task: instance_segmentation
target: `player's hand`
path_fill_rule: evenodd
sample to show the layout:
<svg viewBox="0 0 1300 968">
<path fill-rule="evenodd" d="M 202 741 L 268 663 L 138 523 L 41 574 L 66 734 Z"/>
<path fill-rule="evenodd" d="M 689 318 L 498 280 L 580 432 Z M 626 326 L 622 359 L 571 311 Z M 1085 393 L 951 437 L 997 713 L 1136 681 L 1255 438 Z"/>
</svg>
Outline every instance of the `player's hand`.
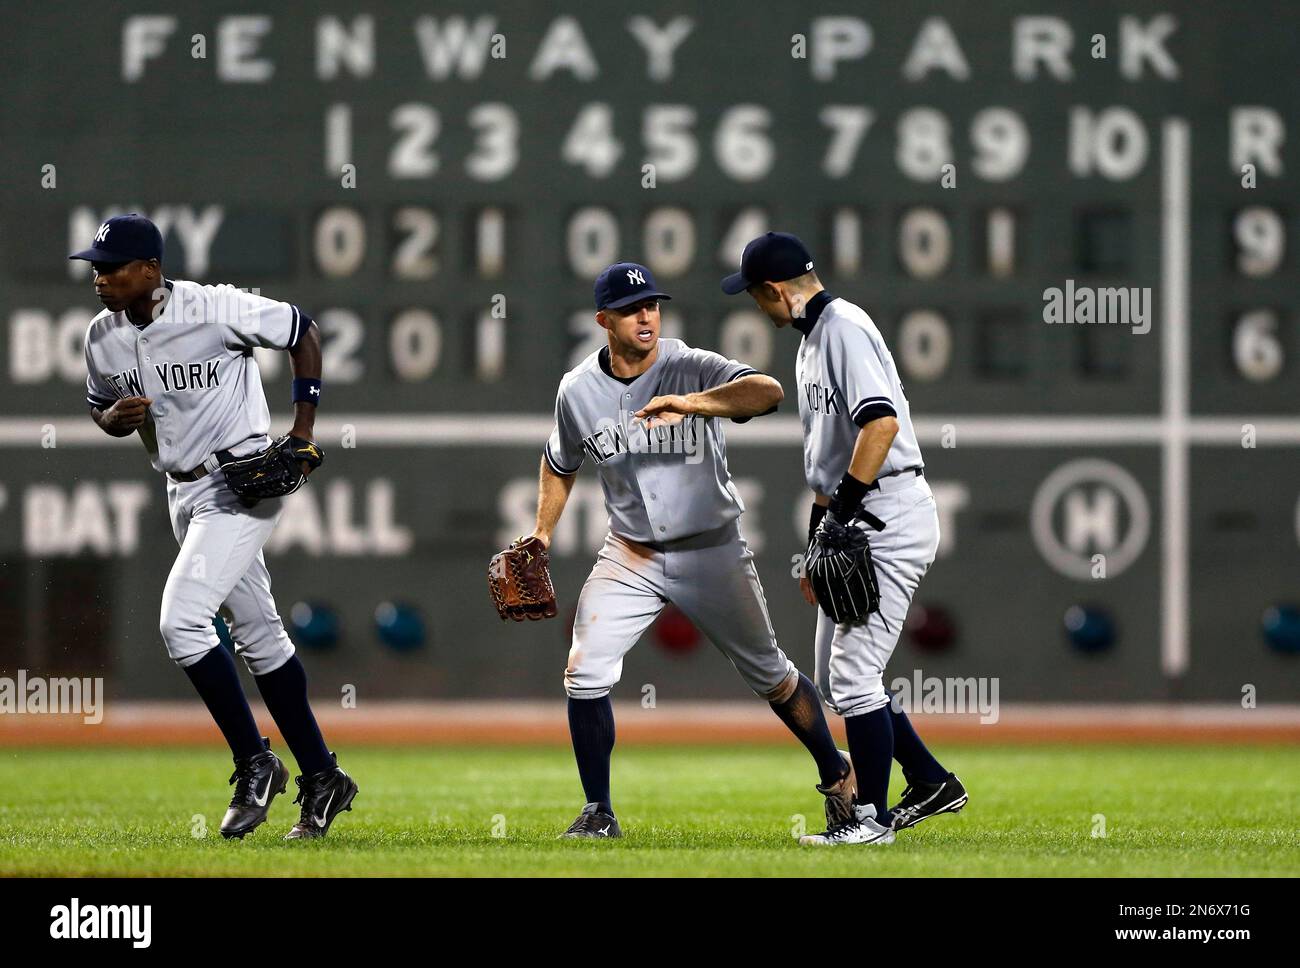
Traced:
<svg viewBox="0 0 1300 968">
<path fill-rule="evenodd" d="M 640 410 L 636 412 L 635 417 L 645 420 L 648 427 L 666 426 L 678 424 L 688 415 L 694 411 L 685 395 L 664 395 L 654 397 Z"/>
<path fill-rule="evenodd" d="M 143 425 L 147 418 L 147 408 L 152 402 L 151 398 L 132 396 L 119 399 L 107 410 L 103 412 L 103 423 L 112 429 L 126 431 L 134 430 Z"/>
<path fill-rule="evenodd" d="M 314 434 L 313 429 L 294 426 L 289 433 L 290 437 L 295 437 L 313 444 L 315 443 Z M 307 461 L 300 461 L 300 466 L 305 476 L 309 476 L 317 465 L 314 465 Z"/>
<path fill-rule="evenodd" d="M 817 602 L 811 581 L 806 575 L 800 577 L 799 582 L 800 589 L 806 602 L 811 605 L 816 606 Z"/>
</svg>

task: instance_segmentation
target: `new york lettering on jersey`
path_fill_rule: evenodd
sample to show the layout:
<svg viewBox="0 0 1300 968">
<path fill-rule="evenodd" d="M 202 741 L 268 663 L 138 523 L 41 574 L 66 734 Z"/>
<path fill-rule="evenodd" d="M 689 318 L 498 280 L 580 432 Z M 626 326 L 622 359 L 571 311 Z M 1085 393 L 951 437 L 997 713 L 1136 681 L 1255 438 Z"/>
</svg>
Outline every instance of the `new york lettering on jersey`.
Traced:
<svg viewBox="0 0 1300 968">
<path fill-rule="evenodd" d="M 805 444 L 805 474 L 809 487 L 820 494 L 832 494 L 849 465 L 860 428 L 872 420 L 894 415 L 900 427 L 879 473 L 885 475 L 923 464 L 907 402 L 894 360 L 874 322 L 860 307 L 823 291 L 808 301 L 804 318 L 794 320 L 794 324 L 804 335 L 797 357 L 796 370 L 800 389 L 799 404 Z"/>
<path fill-rule="evenodd" d="M 138 368 L 133 367 L 128 370 L 118 373 L 108 375 L 106 378 L 119 398 L 131 396 L 144 396 L 143 389 L 140 379 Z M 104 402 L 111 406 L 112 398 L 100 400 L 89 396 L 87 401 L 97 406 Z"/>
<path fill-rule="evenodd" d="M 839 388 L 815 383 L 804 383 L 803 388 L 808 408 L 814 413 L 841 414 L 843 410 L 841 403 L 841 394 Z"/>
<path fill-rule="evenodd" d="M 103 311 L 92 320 L 86 336 L 87 403 L 104 410 L 120 398 L 132 396 L 150 397 L 149 418 L 140 433 L 157 471 L 189 472 L 218 450 L 233 450 L 239 457 L 269 444 L 270 417 L 253 351 L 256 346 L 292 350 L 310 324 L 297 307 L 224 285 L 208 286 L 182 280 L 167 280 L 169 296 L 154 321 L 138 327 L 122 312 Z"/>
<path fill-rule="evenodd" d="M 622 410 L 617 420 L 601 421 L 605 425 L 582 440 L 583 452 L 599 465 L 624 454 L 681 454 L 688 458 L 697 455 L 700 444 L 699 418 L 695 415 L 687 416 L 677 425 L 649 427 L 646 422 L 635 418 L 635 411 Z"/>
<path fill-rule="evenodd" d="M 709 351 L 691 348 L 677 339 L 660 339 L 657 359 L 645 373 L 624 382 L 609 370 L 607 347 L 594 353 L 562 378 L 556 404 L 555 426 L 543 454 L 553 472 L 564 475 L 576 473 L 588 458 L 597 466 L 613 533 L 641 543 L 671 541 L 717 528 L 738 517 L 744 508 L 727 469 L 721 420 L 717 418 L 688 417 L 675 426 L 650 428 L 632 416 L 655 396 L 704 391 L 758 371 Z"/>
<path fill-rule="evenodd" d="M 220 358 L 198 363 L 173 363 L 155 364 L 154 368 L 166 391 L 179 391 L 208 389 L 220 386 L 219 374 Z"/>
</svg>

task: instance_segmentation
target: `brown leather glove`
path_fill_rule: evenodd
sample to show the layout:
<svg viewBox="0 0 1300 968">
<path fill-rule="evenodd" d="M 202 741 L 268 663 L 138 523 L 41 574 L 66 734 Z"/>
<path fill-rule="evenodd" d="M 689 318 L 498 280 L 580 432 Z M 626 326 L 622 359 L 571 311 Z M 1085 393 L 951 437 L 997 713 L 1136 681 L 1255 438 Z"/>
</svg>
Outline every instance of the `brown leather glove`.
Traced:
<svg viewBox="0 0 1300 968">
<path fill-rule="evenodd" d="M 535 537 L 519 538 L 508 548 L 493 557 L 489 565 L 488 578 L 490 594 L 501 619 L 511 618 L 516 621 L 545 619 L 556 616 L 557 612 L 555 593 L 549 573 L 549 555 L 541 540 Z"/>
</svg>

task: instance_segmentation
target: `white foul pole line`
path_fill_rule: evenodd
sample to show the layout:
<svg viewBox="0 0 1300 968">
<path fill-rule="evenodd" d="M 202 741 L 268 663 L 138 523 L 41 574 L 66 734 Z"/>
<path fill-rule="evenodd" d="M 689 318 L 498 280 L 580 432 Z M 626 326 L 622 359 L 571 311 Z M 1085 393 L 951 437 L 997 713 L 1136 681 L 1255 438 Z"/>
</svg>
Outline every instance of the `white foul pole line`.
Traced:
<svg viewBox="0 0 1300 968">
<path fill-rule="evenodd" d="M 1190 204 L 1190 127 L 1185 119 L 1169 118 L 1163 123 L 1161 188 L 1162 192 L 1161 277 L 1163 382 L 1162 411 L 1165 430 L 1162 448 L 1162 512 L 1161 669 L 1167 677 L 1183 676 L 1189 665 L 1189 420 Z"/>
</svg>

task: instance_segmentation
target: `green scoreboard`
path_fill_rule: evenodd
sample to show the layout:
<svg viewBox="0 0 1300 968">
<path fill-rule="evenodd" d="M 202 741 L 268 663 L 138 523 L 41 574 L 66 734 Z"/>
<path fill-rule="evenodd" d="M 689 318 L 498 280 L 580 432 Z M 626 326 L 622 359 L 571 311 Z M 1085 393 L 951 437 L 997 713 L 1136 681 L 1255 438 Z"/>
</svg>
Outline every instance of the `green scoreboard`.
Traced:
<svg viewBox="0 0 1300 968">
<path fill-rule="evenodd" d="M 671 294 L 663 331 L 743 360 L 783 381 L 788 399 L 778 414 L 727 428 L 730 460 L 782 645 L 807 669 L 813 621 L 790 576 L 807 518 L 792 367 L 798 340 L 717 287 L 751 237 L 774 228 L 805 239 L 828 290 L 861 304 L 884 332 L 903 375 L 941 515 L 941 555 L 921 588 L 890 675 L 997 676 L 1002 700 L 1300 700 L 1300 392 L 1297 388 L 1297 122 L 1300 106 L 1293 3 L 1213 3 L 689 4 L 384 3 L 321 8 L 178 1 L 149 12 L 124 4 L 44 4 L 13 13 L 0 114 L 0 389 L 6 402 L 0 422 L 0 666 L 105 671 L 120 696 L 164 696 L 182 689 L 157 636 L 158 597 L 175 552 L 162 484 L 136 442 L 107 439 L 85 415 L 82 340 L 96 306 L 85 264 L 66 261 L 111 213 L 143 212 L 165 232 L 168 275 L 253 289 L 306 308 L 325 334 L 325 388 L 318 429 L 330 460 L 309 487 L 293 496 L 268 551 L 278 601 L 323 681 L 395 697 L 556 695 L 568 642 L 564 619 L 516 628 L 498 624 L 482 580 L 490 553 L 532 525 L 536 470 L 560 376 L 602 343 L 590 300 L 593 277 L 614 260 L 645 262 Z M 625 692 L 652 681 L 662 697 L 744 695 L 727 664 L 670 614 L 629 658 Z M 569 614 L 607 524 L 594 475 L 582 473 L 554 548 L 563 615 Z M 283 353 L 260 356 L 277 428 L 287 429 L 289 369 Z M 322 635 L 310 616 L 332 615 L 337 633 Z"/>
</svg>

